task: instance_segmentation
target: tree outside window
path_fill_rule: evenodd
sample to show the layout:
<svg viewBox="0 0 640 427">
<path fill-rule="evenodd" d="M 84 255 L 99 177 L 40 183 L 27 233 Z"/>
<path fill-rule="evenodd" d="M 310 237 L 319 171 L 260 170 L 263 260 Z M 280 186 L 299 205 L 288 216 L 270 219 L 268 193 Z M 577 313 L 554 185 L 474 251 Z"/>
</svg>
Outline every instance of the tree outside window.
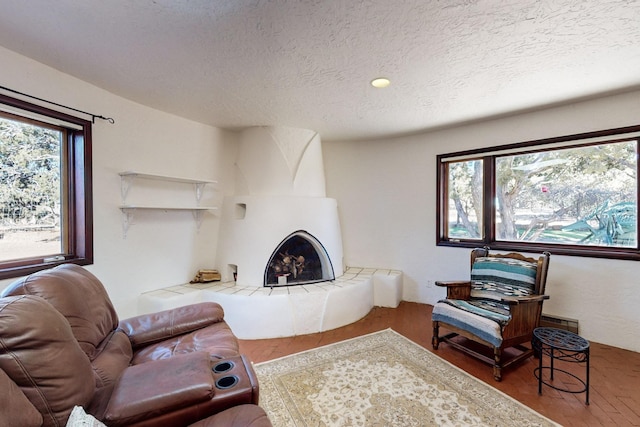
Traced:
<svg viewBox="0 0 640 427">
<path fill-rule="evenodd" d="M 37 256 L 56 255 L 64 252 L 61 230 L 61 150 L 64 132 L 62 130 L 0 118 L 0 180 L 3 184 L 0 188 L 0 234 L 2 238 L 0 245 L 0 261 Z"/>
<path fill-rule="evenodd" d="M 483 203 L 482 199 L 483 177 L 483 160 L 470 160 L 450 163 L 448 169 L 448 184 L 449 206 L 448 235 L 455 238 L 480 239 L 483 231 L 482 222 Z"/>
<path fill-rule="evenodd" d="M 496 218 L 497 232 L 496 238 L 500 240 L 631 247 L 636 247 L 636 157 L 637 145 L 636 141 L 621 142 L 519 155 L 500 157 L 496 159 L 496 187 L 498 209 Z"/>
</svg>

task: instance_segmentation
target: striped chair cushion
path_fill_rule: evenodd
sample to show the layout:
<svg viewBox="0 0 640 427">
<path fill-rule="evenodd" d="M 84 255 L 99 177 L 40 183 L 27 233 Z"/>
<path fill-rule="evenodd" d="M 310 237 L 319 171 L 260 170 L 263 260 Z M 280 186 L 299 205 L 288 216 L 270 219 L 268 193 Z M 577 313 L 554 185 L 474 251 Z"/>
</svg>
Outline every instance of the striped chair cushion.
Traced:
<svg viewBox="0 0 640 427">
<path fill-rule="evenodd" d="M 506 304 L 489 299 L 476 299 L 466 300 L 445 299 L 438 302 L 440 303 L 444 303 L 461 310 L 478 315 L 496 322 L 502 326 L 504 326 L 508 324 L 512 317 L 510 313 L 509 306 Z"/>
<path fill-rule="evenodd" d="M 500 347 L 503 341 L 501 324 L 494 320 L 484 316 L 480 313 L 476 313 L 468 311 L 449 303 L 452 300 L 446 300 L 435 303 L 432 314 L 432 320 L 446 323 L 470 332 L 485 341 L 496 347 Z"/>
<path fill-rule="evenodd" d="M 504 296 L 527 296 L 535 293 L 535 285 L 537 270 L 537 264 L 510 258 L 480 257 L 475 260 L 471 273 L 471 298 L 478 298 L 499 300 Z"/>
</svg>

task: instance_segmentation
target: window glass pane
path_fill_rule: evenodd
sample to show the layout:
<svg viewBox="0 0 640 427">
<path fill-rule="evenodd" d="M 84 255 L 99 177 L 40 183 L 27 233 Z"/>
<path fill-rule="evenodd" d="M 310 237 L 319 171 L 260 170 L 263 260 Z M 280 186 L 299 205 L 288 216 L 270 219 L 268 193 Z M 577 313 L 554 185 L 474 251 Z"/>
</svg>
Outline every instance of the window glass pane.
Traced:
<svg viewBox="0 0 640 427">
<path fill-rule="evenodd" d="M 611 247 L 637 247 L 636 223 L 637 211 L 636 201 L 637 178 L 637 140 L 627 141 L 500 157 L 496 157 L 496 207 L 495 216 L 497 240 L 510 241 L 523 241 L 579 245 L 593 245 Z"/>
<path fill-rule="evenodd" d="M 63 252 L 61 230 L 61 150 L 63 138 L 62 131 L 0 117 L 0 205 L 0 261 L 55 255 Z"/>
<path fill-rule="evenodd" d="M 482 231 L 483 165 L 483 160 L 471 160 L 467 161 L 451 162 L 447 164 L 447 182 L 448 194 L 446 223 L 447 237 L 451 239 L 482 239 Z"/>
</svg>

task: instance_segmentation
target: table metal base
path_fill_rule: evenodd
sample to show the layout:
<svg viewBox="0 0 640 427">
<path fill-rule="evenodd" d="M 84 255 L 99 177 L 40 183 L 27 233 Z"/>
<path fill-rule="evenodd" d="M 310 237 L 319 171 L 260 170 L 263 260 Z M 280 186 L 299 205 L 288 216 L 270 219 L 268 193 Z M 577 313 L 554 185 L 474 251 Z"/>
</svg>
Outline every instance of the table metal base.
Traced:
<svg viewBox="0 0 640 427">
<path fill-rule="evenodd" d="M 539 366 L 534 369 L 534 374 L 538 381 L 538 393 L 542 395 L 542 385 L 544 384 L 554 389 L 563 392 L 576 393 L 585 393 L 586 397 L 586 404 L 589 405 L 589 373 L 590 369 L 589 362 L 589 342 L 578 335 L 568 331 L 552 328 L 541 327 L 535 329 L 533 334 L 532 345 L 535 354 L 539 359 Z M 556 368 L 553 363 L 557 360 L 570 363 L 585 363 L 586 367 L 586 373 L 585 380 L 572 373 L 565 370 Z M 578 381 L 582 386 L 577 389 L 572 389 L 565 387 L 559 387 L 550 382 L 554 380 L 554 373 L 559 373 L 570 376 Z M 549 366 L 543 366 L 543 355 L 549 356 Z M 543 380 L 543 372 L 549 370 L 550 381 Z"/>
</svg>

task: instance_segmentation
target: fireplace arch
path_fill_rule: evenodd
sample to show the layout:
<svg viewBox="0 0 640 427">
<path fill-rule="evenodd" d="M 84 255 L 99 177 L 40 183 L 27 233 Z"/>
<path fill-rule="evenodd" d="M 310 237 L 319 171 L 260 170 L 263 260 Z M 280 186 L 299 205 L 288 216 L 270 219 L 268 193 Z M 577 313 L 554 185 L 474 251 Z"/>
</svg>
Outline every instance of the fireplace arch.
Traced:
<svg viewBox="0 0 640 427">
<path fill-rule="evenodd" d="M 334 280 L 335 276 L 331 261 L 326 250 L 320 241 L 305 230 L 299 230 L 284 238 L 273 252 L 265 269 L 264 280 L 264 286 L 269 287 L 299 285 Z"/>
</svg>

